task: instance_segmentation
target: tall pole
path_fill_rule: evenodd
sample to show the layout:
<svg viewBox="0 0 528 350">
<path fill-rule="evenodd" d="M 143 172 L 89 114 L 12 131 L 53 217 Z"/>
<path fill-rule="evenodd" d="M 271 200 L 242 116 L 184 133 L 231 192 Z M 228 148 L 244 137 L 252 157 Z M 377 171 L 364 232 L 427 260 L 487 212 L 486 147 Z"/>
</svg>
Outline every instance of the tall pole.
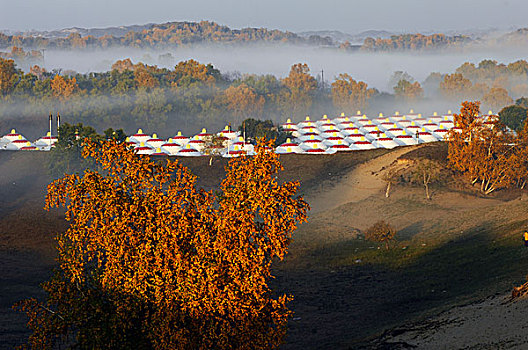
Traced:
<svg viewBox="0 0 528 350">
<path fill-rule="evenodd" d="M 57 136 L 59 136 L 60 120 L 60 115 L 58 111 L 57 116 Z"/>
<path fill-rule="evenodd" d="M 324 71 L 322 68 L 321 73 L 322 88 L 324 91 L 324 84 L 325 86 L 324 77 Z"/>
<path fill-rule="evenodd" d="M 52 134 L 52 114 L 50 111 L 49 118 L 49 145 L 51 150 L 51 146 L 52 138 L 51 140 Z"/>
</svg>

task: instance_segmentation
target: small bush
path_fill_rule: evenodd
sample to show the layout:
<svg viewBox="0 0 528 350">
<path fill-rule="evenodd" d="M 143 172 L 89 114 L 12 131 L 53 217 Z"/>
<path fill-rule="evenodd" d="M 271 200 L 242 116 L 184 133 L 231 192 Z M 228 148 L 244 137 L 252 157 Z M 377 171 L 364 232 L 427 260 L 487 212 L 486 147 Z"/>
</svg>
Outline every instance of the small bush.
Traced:
<svg viewBox="0 0 528 350">
<path fill-rule="evenodd" d="M 386 249 L 389 249 L 389 243 L 394 240 L 396 234 L 396 230 L 389 224 L 382 220 L 377 222 L 365 231 L 365 238 L 371 241 L 385 243 Z"/>
</svg>

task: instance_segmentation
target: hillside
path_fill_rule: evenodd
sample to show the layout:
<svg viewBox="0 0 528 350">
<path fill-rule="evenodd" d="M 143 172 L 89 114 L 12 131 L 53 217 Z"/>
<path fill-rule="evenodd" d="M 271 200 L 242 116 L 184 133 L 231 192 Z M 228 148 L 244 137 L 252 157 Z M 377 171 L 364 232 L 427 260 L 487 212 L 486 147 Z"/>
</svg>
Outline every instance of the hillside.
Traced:
<svg viewBox="0 0 528 350">
<path fill-rule="evenodd" d="M 525 192 L 500 192 L 490 198 L 477 195 L 468 187 L 444 186 L 434 187 L 432 201 L 425 200 L 422 187 L 396 185 L 389 198 L 385 198 L 383 181 L 379 180 L 388 167 L 422 158 L 446 159 L 442 143 L 428 146 L 357 152 L 324 156 L 290 155 L 281 158 L 285 169 L 280 179 L 295 179 L 301 181 L 301 191 L 312 206 L 309 223 L 302 225 L 296 233 L 289 254 L 284 262 L 275 266 L 276 279 L 272 283 L 278 291 L 293 294 L 295 298 L 291 305 L 295 314 L 290 323 L 287 343 L 283 349 L 348 348 L 394 348 L 399 339 L 386 336 L 415 322 L 419 323 L 462 304 L 470 304 L 496 294 L 508 293 L 512 286 L 521 283 L 528 269 L 525 249 L 521 243 L 519 234 L 528 221 L 524 216 L 528 207 Z M 65 229 L 60 210 L 47 213 L 42 210 L 45 185 L 51 180 L 43 171 L 46 154 L 0 152 L 0 194 L 5 201 L 0 202 L 0 265 L 4 269 L 0 275 L 0 304 L 0 349 L 10 349 L 28 334 L 24 327 L 24 317 L 8 309 L 13 302 L 28 296 L 42 296 L 37 284 L 49 276 L 53 263 L 53 231 Z M 181 159 L 198 177 L 199 185 L 209 189 L 216 189 L 224 173 L 225 159 L 214 159 L 210 167 L 208 157 Z M 360 232 L 379 219 L 385 219 L 398 229 L 398 241 L 389 251 L 362 239 Z"/>
<path fill-rule="evenodd" d="M 271 43 L 278 43 L 316 45 L 332 45 L 332 40 L 328 37 L 322 37 L 315 35 L 305 38 L 291 32 L 261 28 L 250 28 L 234 29 L 209 21 L 199 22 L 170 22 L 159 24 L 151 24 L 144 26 L 132 26 L 118 29 L 112 28 L 97 30 L 89 30 L 78 28 L 65 29 L 58 32 L 40 33 L 24 33 L 20 35 L 6 34 L 0 34 L 0 49 L 15 45 L 27 49 L 73 49 L 123 47 L 146 48 L 174 47 L 188 45 L 220 43 L 224 44 Z"/>
</svg>

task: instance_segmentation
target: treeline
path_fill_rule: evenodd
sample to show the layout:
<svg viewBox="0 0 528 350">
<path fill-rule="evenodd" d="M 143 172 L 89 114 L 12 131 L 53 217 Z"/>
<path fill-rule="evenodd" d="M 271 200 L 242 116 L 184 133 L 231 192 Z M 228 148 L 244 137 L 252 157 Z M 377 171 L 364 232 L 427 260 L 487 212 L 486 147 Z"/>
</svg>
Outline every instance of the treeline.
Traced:
<svg viewBox="0 0 528 350">
<path fill-rule="evenodd" d="M 401 35 L 394 35 L 387 39 L 367 37 L 364 41 L 361 50 L 368 51 L 395 51 L 414 50 L 437 49 L 460 47 L 473 41 L 465 35 L 447 36 L 444 34 L 434 34 L 430 35 L 416 34 L 403 34 Z"/>
<path fill-rule="evenodd" d="M 203 127 L 219 129 L 230 123 L 234 128 L 247 118 L 271 120 L 276 123 L 291 118 L 297 121 L 307 115 L 337 114 L 343 112 L 350 115 L 359 110 L 365 113 L 377 113 L 385 109 L 391 111 L 423 106 L 429 110 L 441 100 L 453 107 L 466 99 L 482 99 L 484 108 L 496 111 L 513 103 L 513 99 L 528 96 L 528 62 L 520 61 L 505 65 L 492 61 L 483 61 L 477 66 L 467 63 L 452 74 L 433 73 L 421 84 L 404 72 L 396 72 L 391 79 L 392 93 L 381 92 L 345 73 L 339 74 L 331 84 L 325 84 L 317 77 L 312 75 L 308 66 L 301 63 L 293 64 L 287 77 L 281 78 L 270 75 L 225 75 L 210 64 L 203 64 L 193 60 L 179 62 L 172 70 L 133 62 L 128 58 L 114 63 L 110 72 L 86 74 L 51 72 L 34 65 L 27 73 L 18 68 L 12 59 L 0 59 L 0 128 L 20 127 L 30 124 L 42 129 L 46 128 L 47 116 L 50 111 L 58 111 L 69 120 L 95 126 L 98 130 L 118 126 L 130 132 L 139 127 L 160 132 L 173 132 L 179 129 L 185 132 L 195 132 Z"/>
<path fill-rule="evenodd" d="M 239 30 L 207 21 L 199 22 L 172 22 L 161 24 L 155 24 L 150 28 L 137 32 L 132 30 L 123 36 L 106 35 L 97 37 L 91 35 L 83 36 L 75 32 L 64 38 L 47 38 L 43 36 L 7 35 L 0 33 L 0 48 L 4 48 L 14 46 L 32 49 L 73 49 L 121 47 L 150 48 L 171 47 L 185 45 L 220 43 L 277 43 L 323 45 L 333 45 L 331 38 L 314 35 L 304 38 L 292 32 L 276 30 L 269 30 L 265 28 L 244 28 Z"/>
</svg>

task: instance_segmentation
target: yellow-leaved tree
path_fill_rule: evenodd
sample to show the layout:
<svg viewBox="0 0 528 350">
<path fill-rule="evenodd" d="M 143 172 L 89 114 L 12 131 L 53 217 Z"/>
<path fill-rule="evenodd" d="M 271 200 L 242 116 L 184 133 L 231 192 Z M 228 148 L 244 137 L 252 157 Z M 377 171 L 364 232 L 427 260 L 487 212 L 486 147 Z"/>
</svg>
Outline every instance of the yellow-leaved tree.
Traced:
<svg viewBox="0 0 528 350">
<path fill-rule="evenodd" d="M 122 144 L 109 141 L 98 144 L 87 141 L 82 152 L 84 157 L 92 157 L 100 167 L 100 172 L 88 170 L 82 175 L 66 175 L 49 185 L 45 208 L 65 205 L 69 229 L 57 235 L 59 267 L 52 278 L 42 285 L 48 296 L 45 301 L 29 299 L 14 305 L 28 313 L 28 326 L 33 330 L 28 346 L 34 349 L 50 349 L 60 344 L 82 349 L 266 349 L 277 347 L 284 340 L 289 312 L 286 304 L 292 297 L 287 295 L 275 296 L 269 286 L 271 262 L 283 258 L 297 224 L 306 220 L 307 203 L 296 195 L 298 182 L 277 183 L 276 175 L 282 168 L 277 155 L 267 149 L 272 142 L 260 141 L 256 148 L 256 155 L 232 159 L 226 169 L 226 176 L 217 195 L 196 187 L 196 177 L 176 160 L 156 163 L 145 156 L 139 156 Z"/>
</svg>

